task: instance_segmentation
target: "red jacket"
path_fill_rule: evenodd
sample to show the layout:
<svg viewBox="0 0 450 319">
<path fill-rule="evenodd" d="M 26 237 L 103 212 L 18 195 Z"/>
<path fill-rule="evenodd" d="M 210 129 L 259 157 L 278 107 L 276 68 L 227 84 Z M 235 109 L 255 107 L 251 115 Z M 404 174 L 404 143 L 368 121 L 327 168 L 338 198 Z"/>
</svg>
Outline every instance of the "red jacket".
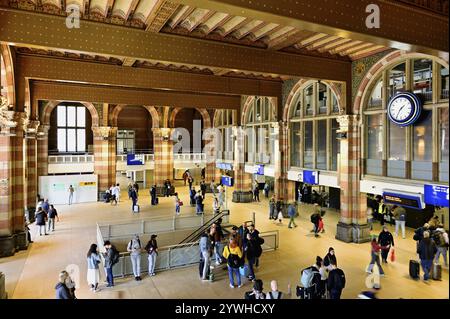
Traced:
<svg viewBox="0 0 450 319">
<path fill-rule="evenodd" d="M 376 253 L 380 253 L 379 252 L 382 248 L 382 246 L 381 246 L 376 242 L 373 241 L 371 242 L 372 252 Z"/>
</svg>

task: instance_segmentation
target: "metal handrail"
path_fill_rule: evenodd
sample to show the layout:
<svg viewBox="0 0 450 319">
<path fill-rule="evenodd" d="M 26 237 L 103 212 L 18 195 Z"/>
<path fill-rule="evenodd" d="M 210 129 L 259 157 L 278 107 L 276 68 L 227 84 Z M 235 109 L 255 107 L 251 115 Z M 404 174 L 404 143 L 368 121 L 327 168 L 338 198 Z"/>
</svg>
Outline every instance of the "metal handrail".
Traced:
<svg viewBox="0 0 450 319">
<path fill-rule="evenodd" d="M 214 215 L 211 219 L 206 222 L 201 226 L 197 229 L 192 232 L 192 233 L 179 243 L 181 245 L 184 243 L 191 241 L 191 242 L 197 240 L 201 235 L 207 228 L 211 227 L 212 224 L 220 218 L 230 214 L 230 210 L 224 210 L 218 214 Z"/>
</svg>

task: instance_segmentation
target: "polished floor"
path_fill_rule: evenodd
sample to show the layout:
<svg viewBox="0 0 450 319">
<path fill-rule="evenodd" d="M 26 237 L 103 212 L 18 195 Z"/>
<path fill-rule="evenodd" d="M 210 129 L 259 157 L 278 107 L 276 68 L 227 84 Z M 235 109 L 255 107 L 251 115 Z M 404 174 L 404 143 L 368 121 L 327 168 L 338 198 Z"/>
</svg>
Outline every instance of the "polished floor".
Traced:
<svg viewBox="0 0 450 319">
<path fill-rule="evenodd" d="M 15 256 L 0 259 L 0 270 L 6 274 L 6 288 L 10 298 L 50 299 L 54 298 L 58 273 L 69 265 L 74 265 L 80 269 L 80 281 L 76 293 L 78 298 L 106 299 L 117 298 L 196 298 L 200 299 L 213 298 L 225 298 L 242 299 L 245 291 L 251 290 L 251 283 L 247 283 L 241 288 L 230 289 L 225 272 L 221 273 L 214 282 L 203 282 L 198 279 L 198 266 L 160 272 L 154 277 L 143 276 L 141 283 L 129 277 L 117 279 L 115 288 L 105 288 L 103 271 L 101 271 L 101 291 L 96 293 L 90 291 L 86 282 L 86 253 L 90 244 L 96 242 L 95 225 L 99 222 L 155 216 L 174 216 L 174 202 L 172 198 L 160 198 L 160 206 L 150 208 L 147 190 L 140 190 L 141 211 L 140 216 L 131 213 L 131 204 L 124 193 L 118 206 L 101 203 L 78 204 L 57 207 L 61 220 L 56 225 L 56 230 L 47 236 L 40 236 L 36 227 L 32 226 L 32 237 L 34 242 L 27 251 L 18 252 Z M 367 276 L 365 270 L 370 260 L 370 244 L 350 244 L 341 242 L 335 239 L 336 227 L 338 216 L 336 212 L 328 211 L 324 218 L 326 232 L 316 239 L 310 232 L 311 226 L 309 219 L 311 206 L 302 206 L 297 222 L 299 228 L 287 229 L 287 220 L 281 226 L 268 219 L 267 201 L 263 198 L 261 203 L 236 204 L 231 202 L 231 188 L 228 203 L 231 212 L 230 221 L 238 226 L 242 221 L 251 219 L 252 212 L 256 212 L 256 228 L 262 231 L 279 230 L 280 238 L 280 246 L 278 250 L 264 253 L 261 259 L 261 264 L 255 275 L 264 281 L 265 291 L 270 287 L 270 280 L 278 279 L 280 290 L 286 291 L 288 283 L 291 283 L 293 294 L 300 277 L 300 271 L 314 262 L 317 255 L 323 257 L 330 246 L 335 249 L 339 266 L 346 273 L 347 283 L 341 298 L 353 299 L 366 288 L 365 284 Z M 414 281 L 408 277 L 408 263 L 410 259 L 416 259 L 415 243 L 412 239 L 412 229 L 407 229 L 407 239 L 396 238 L 396 261 L 384 266 L 386 276 L 381 279 L 381 289 L 378 294 L 382 299 L 449 299 L 449 285 L 448 268 L 443 268 L 442 281 Z M 181 186 L 177 189 L 184 203 L 188 203 L 187 187 Z M 194 214 L 194 209 L 183 205 L 181 215 Z M 212 195 L 208 193 L 205 208 L 211 210 Z M 380 228 L 377 224 L 373 233 L 378 234 Z"/>
</svg>

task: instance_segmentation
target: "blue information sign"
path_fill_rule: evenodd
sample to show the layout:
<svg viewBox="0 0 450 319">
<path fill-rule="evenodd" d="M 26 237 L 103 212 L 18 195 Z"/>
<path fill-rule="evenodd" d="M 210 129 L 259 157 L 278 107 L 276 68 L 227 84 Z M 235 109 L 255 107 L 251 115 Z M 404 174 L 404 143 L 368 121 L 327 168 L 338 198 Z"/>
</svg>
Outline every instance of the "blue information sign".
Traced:
<svg viewBox="0 0 450 319">
<path fill-rule="evenodd" d="M 425 184 L 424 187 L 424 200 L 426 204 L 445 207 L 449 207 L 449 186 L 433 185 Z"/>
<path fill-rule="evenodd" d="M 127 165 L 144 165 L 144 157 L 143 153 L 142 155 L 131 154 L 127 154 Z"/>
<path fill-rule="evenodd" d="M 221 179 L 221 183 L 225 186 L 227 186 L 232 187 L 234 182 L 233 178 L 229 176 L 222 176 Z"/>
<path fill-rule="evenodd" d="M 264 175 L 264 165 L 258 164 L 259 165 L 255 165 L 254 168 L 254 173 L 257 175 Z"/>
<path fill-rule="evenodd" d="M 309 184 L 313 185 L 317 185 L 319 182 L 318 178 L 319 172 L 317 171 L 304 170 L 303 173 L 303 182 Z"/>
<path fill-rule="evenodd" d="M 417 193 L 413 193 L 403 192 L 392 190 L 383 190 L 383 199 L 386 204 L 390 204 L 402 206 L 420 210 L 425 208 L 425 203 L 424 203 L 422 194 Z"/>
</svg>

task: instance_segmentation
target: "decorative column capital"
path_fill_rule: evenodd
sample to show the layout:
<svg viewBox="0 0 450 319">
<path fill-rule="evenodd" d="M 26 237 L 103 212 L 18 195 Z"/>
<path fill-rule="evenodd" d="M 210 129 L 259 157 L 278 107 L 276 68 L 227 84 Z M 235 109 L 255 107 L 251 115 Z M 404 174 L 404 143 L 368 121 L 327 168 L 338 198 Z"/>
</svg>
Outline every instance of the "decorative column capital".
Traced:
<svg viewBox="0 0 450 319">
<path fill-rule="evenodd" d="M 40 123 L 40 121 L 33 120 L 29 121 L 29 120 L 24 123 L 24 129 L 27 138 L 36 138 L 38 135 L 38 130 Z"/>
<path fill-rule="evenodd" d="M 172 140 L 172 136 L 173 130 L 172 128 L 152 128 L 152 129 L 155 139 L 168 142 L 168 141 Z"/>
<path fill-rule="evenodd" d="M 353 131 L 359 124 L 359 115 L 341 115 L 337 117 L 337 120 L 339 124 L 339 128 L 338 132 L 341 133 L 345 133 L 351 131 Z"/>
<path fill-rule="evenodd" d="M 116 137 L 117 131 L 117 127 L 101 126 L 92 127 L 93 133 L 95 139 L 106 140 L 111 139 Z"/>
<path fill-rule="evenodd" d="M 24 125 L 27 121 L 27 116 L 25 112 L 17 112 L 10 110 L 10 106 L 7 104 L 7 100 L 1 95 L 0 114 L 0 135 L 5 136 L 19 136 L 23 135 L 23 129 Z"/>
<path fill-rule="evenodd" d="M 37 139 L 44 139 L 48 137 L 48 133 L 50 128 L 50 125 L 39 125 L 37 128 Z"/>
</svg>

